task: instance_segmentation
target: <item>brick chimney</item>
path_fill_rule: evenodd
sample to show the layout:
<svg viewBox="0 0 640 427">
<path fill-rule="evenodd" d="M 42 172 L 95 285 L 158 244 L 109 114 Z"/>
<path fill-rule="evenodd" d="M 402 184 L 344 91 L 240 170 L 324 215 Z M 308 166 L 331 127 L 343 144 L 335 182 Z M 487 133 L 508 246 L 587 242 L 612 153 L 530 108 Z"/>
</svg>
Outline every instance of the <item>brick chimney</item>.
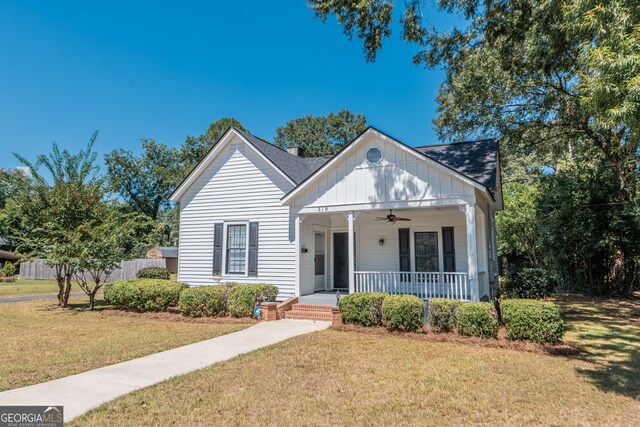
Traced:
<svg viewBox="0 0 640 427">
<path fill-rule="evenodd" d="M 289 147 L 287 148 L 287 152 L 293 155 L 300 157 L 304 157 L 304 151 L 301 147 L 295 146 L 291 147 Z"/>
</svg>

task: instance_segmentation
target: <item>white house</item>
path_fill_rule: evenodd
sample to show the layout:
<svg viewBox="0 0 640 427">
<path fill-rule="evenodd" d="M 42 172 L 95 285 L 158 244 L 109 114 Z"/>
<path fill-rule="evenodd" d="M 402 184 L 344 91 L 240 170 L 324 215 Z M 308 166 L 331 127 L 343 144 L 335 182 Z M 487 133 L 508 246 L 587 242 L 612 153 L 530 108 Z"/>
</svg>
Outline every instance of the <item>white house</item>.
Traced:
<svg viewBox="0 0 640 427">
<path fill-rule="evenodd" d="M 269 283 L 280 287 L 279 299 L 338 290 L 345 292 L 374 291 L 414 294 L 424 299 L 442 296 L 474 301 L 489 298 L 497 286 L 497 265 L 495 212 L 502 208 L 498 146 L 493 140 L 410 147 L 370 127 L 333 157 L 307 158 L 298 156 L 295 149 L 286 151 L 235 128 L 230 128 L 172 194 L 171 200 L 180 204 L 180 227 L 178 280 L 194 285 L 208 285 L 220 282 Z"/>
</svg>

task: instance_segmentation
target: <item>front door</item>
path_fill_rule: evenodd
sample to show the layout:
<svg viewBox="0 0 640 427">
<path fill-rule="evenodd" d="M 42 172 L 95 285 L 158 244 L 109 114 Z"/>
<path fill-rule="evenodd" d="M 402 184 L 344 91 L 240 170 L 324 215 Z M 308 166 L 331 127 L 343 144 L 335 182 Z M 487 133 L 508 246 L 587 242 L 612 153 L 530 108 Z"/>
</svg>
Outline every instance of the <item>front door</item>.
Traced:
<svg viewBox="0 0 640 427">
<path fill-rule="evenodd" d="M 314 291 L 325 291 L 325 241 L 326 239 L 325 232 L 321 232 L 315 231 L 314 236 Z"/>
<path fill-rule="evenodd" d="M 336 289 L 349 289 L 349 281 L 348 274 L 349 276 L 348 259 L 348 233 L 343 232 L 333 234 L 333 266 L 334 264 L 333 273 L 333 287 Z M 355 247 L 354 249 L 354 258 L 355 256 Z"/>
</svg>

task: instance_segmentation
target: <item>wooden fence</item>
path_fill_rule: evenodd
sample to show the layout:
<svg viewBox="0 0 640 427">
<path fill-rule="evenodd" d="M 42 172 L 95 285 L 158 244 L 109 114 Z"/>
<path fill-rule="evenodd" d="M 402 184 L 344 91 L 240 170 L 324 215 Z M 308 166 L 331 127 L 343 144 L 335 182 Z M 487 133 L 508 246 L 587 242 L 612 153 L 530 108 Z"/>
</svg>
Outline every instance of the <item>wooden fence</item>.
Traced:
<svg viewBox="0 0 640 427">
<path fill-rule="evenodd" d="M 165 259 L 134 259 L 136 260 L 123 261 L 120 266 L 110 276 L 107 281 L 115 281 L 136 278 L 138 271 L 143 268 L 150 267 L 157 267 L 166 268 L 166 263 Z M 44 260 L 37 260 L 27 261 L 20 263 L 20 277 L 24 279 L 43 280 L 55 280 L 55 269 L 51 267 L 46 266 Z"/>
</svg>

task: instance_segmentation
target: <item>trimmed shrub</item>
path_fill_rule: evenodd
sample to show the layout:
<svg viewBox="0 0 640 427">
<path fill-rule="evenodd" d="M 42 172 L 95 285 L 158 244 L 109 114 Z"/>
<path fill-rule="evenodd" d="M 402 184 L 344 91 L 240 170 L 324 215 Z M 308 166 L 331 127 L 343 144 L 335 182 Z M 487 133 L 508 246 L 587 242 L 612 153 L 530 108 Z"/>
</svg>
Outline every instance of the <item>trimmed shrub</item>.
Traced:
<svg viewBox="0 0 640 427">
<path fill-rule="evenodd" d="M 229 287 L 225 286 L 198 286 L 182 290 L 180 296 L 178 305 L 182 315 L 193 317 L 212 316 L 218 316 L 226 314 L 228 294 Z"/>
<path fill-rule="evenodd" d="M 500 305 L 502 316 L 502 320 L 505 325 L 507 332 L 507 338 L 515 340 L 528 340 L 543 343 L 555 343 L 561 339 L 564 333 L 564 325 L 562 309 L 556 304 L 549 302 L 535 300 L 521 299 L 507 299 L 500 301 Z"/>
<path fill-rule="evenodd" d="M 7 261 L 0 272 L 0 276 L 8 277 L 12 277 L 13 276 L 17 273 L 17 269 L 14 263 Z"/>
<path fill-rule="evenodd" d="M 464 303 L 458 306 L 455 311 L 456 327 L 457 331 L 462 335 L 469 336 L 476 336 L 484 338 L 497 338 L 499 326 L 496 310 L 492 303 L 486 302 L 474 302 L 472 303 Z"/>
<path fill-rule="evenodd" d="M 431 325 L 444 332 L 452 331 L 455 327 L 455 309 L 463 303 L 457 300 L 442 298 L 433 298 L 428 301 L 429 320 Z"/>
<path fill-rule="evenodd" d="M 342 320 L 345 323 L 356 324 L 364 326 L 382 326 L 382 307 L 383 301 L 389 294 L 378 292 L 357 292 L 340 298 L 338 304 Z"/>
<path fill-rule="evenodd" d="M 507 275 L 501 285 L 501 290 L 507 298 L 521 298 L 534 299 L 543 298 L 549 296 L 554 293 L 556 281 L 547 269 L 539 267 L 525 267 L 517 270 Z"/>
<path fill-rule="evenodd" d="M 109 283 L 104 286 L 104 297 L 105 301 L 117 307 L 122 309 L 142 312 L 147 311 L 162 311 L 178 304 L 181 291 L 189 287 L 187 284 L 167 280 L 145 279 L 133 279 Z"/>
<path fill-rule="evenodd" d="M 382 320 L 387 329 L 392 330 L 400 330 L 408 332 L 412 332 L 421 328 L 424 323 L 423 319 L 424 303 L 420 298 L 410 295 L 392 295 L 387 297 L 383 300 L 382 309 Z"/>
<path fill-rule="evenodd" d="M 231 316 L 236 317 L 249 317 L 253 316 L 253 312 L 256 304 L 263 302 L 271 302 L 275 301 L 278 294 L 278 289 L 275 285 L 261 284 L 253 284 L 249 285 L 237 285 L 230 287 L 228 298 L 228 311 Z"/>
<path fill-rule="evenodd" d="M 138 270 L 137 277 L 141 279 L 155 279 L 170 280 L 170 273 L 168 269 L 160 267 L 149 267 Z"/>
</svg>

